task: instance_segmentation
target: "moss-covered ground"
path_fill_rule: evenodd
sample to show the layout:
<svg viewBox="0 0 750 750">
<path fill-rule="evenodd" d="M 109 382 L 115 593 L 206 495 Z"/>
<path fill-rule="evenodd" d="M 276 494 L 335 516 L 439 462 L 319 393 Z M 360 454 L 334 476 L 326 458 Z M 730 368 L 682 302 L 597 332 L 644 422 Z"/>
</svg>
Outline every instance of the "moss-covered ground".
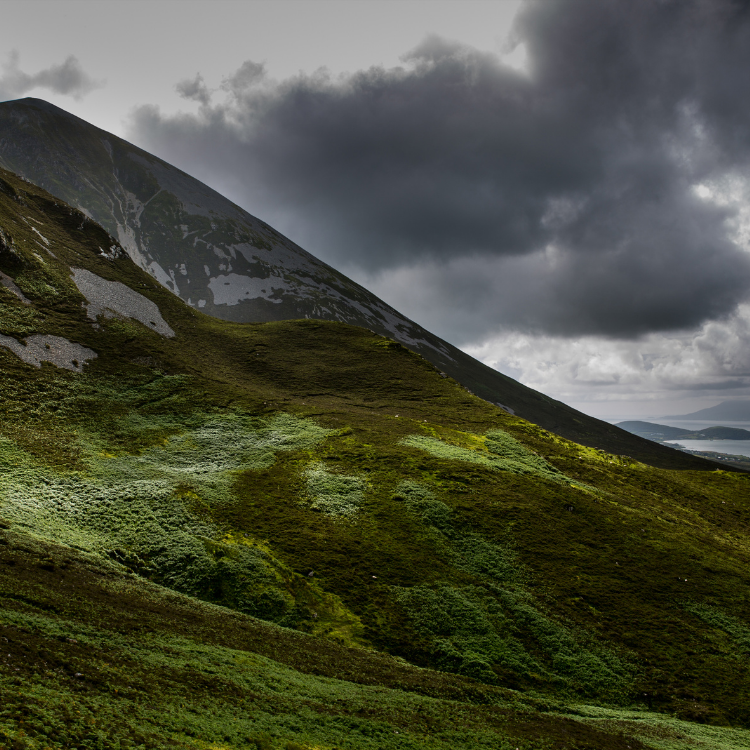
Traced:
<svg viewBox="0 0 750 750">
<path fill-rule="evenodd" d="M 379 748 L 736 748 L 750 746 L 750 547 L 750 476 L 741 472 L 665 470 L 573 443 L 480 400 L 407 348 L 361 328 L 310 320 L 255 325 L 220 322 L 188 307 L 115 251 L 107 234 L 78 212 L 4 172 L 0 184 L 0 267 L 32 304 L 0 285 L 0 334 L 22 340 L 35 333 L 64 337 L 98 353 L 80 375 L 45 362 L 37 369 L 0 345 L 0 747 Z M 82 267 L 110 281 L 120 281 L 154 301 L 177 336 L 168 339 L 127 317 L 89 319 L 69 267 Z"/>
</svg>

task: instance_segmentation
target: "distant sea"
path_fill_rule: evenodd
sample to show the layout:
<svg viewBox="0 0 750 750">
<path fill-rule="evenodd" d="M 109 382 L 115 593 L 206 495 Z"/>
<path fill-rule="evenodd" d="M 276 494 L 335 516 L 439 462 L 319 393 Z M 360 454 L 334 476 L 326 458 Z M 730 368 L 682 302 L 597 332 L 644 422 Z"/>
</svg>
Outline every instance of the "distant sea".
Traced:
<svg viewBox="0 0 750 750">
<path fill-rule="evenodd" d="M 676 440 L 674 441 L 664 441 L 666 445 L 679 445 L 690 450 L 705 451 L 738 455 L 750 456 L 750 440 Z"/>
<path fill-rule="evenodd" d="M 625 421 L 641 421 L 698 431 L 716 425 L 750 430 L 750 421 L 731 421 L 725 420 L 721 422 L 711 421 L 677 421 L 669 419 L 650 416 L 639 416 L 627 415 L 601 418 L 605 421 L 614 424 Z M 708 451 L 738 455 L 750 456 L 750 440 L 675 440 L 664 442 L 668 445 L 678 444 L 690 450 Z"/>
</svg>

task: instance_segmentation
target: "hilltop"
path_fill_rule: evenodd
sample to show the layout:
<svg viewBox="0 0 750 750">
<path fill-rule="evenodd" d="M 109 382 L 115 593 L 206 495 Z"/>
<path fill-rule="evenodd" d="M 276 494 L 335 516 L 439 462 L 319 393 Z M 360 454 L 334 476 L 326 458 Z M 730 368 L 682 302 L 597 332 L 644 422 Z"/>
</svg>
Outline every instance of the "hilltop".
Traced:
<svg viewBox="0 0 750 750">
<path fill-rule="evenodd" d="M 685 741 L 730 749 L 748 744 L 748 555 L 749 477 L 739 472 L 666 470 L 577 444 L 478 398 L 431 363 L 387 336 L 340 322 L 305 320 L 244 324 L 212 318 L 186 304 L 138 266 L 100 225 L 36 186 L 0 171 L 0 410 L 0 637 L 4 638 L 0 687 L 0 729 L 11 747 L 444 748 L 682 748 Z"/>
</svg>

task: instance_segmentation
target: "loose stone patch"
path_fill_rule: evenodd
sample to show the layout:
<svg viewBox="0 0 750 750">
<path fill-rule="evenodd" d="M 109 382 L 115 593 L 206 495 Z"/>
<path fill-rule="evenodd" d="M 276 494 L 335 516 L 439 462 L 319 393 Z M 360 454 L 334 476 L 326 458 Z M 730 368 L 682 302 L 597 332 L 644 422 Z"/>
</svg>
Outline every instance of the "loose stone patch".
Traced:
<svg viewBox="0 0 750 750">
<path fill-rule="evenodd" d="M 87 314 L 93 321 L 100 315 L 110 316 L 114 314 L 135 319 L 149 328 L 166 337 L 174 337 L 175 333 L 163 318 L 157 305 L 152 301 L 122 283 L 108 281 L 83 268 L 72 268 L 74 282 L 89 303 L 87 307 Z"/>
<path fill-rule="evenodd" d="M 23 344 L 10 336 L 0 335 L 0 345 L 9 349 L 23 361 L 39 368 L 42 362 L 47 361 L 58 367 L 81 373 L 84 364 L 98 356 L 96 352 L 81 345 L 70 341 L 62 337 L 47 335 L 31 335 Z"/>
</svg>

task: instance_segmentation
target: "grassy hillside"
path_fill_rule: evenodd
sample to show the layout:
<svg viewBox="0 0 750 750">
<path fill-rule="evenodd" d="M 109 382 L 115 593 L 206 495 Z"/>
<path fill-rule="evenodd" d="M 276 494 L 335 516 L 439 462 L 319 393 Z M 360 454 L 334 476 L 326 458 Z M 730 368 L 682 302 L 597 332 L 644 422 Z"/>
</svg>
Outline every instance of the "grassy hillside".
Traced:
<svg viewBox="0 0 750 750">
<path fill-rule="evenodd" d="M 134 265 L 99 226 L 35 187 L 2 172 L 0 186 L 0 410 L 0 736 L 8 747 L 383 748 L 741 748 L 749 744 L 750 577 L 750 475 L 717 471 L 669 471 L 575 444 L 475 397 L 420 356 L 366 329 L 316 320 L 241 325 L 215 320 L 187 306 Z M 79 289 L 81 270 L 110 292 L 117 315 Z"/>
</svg>

